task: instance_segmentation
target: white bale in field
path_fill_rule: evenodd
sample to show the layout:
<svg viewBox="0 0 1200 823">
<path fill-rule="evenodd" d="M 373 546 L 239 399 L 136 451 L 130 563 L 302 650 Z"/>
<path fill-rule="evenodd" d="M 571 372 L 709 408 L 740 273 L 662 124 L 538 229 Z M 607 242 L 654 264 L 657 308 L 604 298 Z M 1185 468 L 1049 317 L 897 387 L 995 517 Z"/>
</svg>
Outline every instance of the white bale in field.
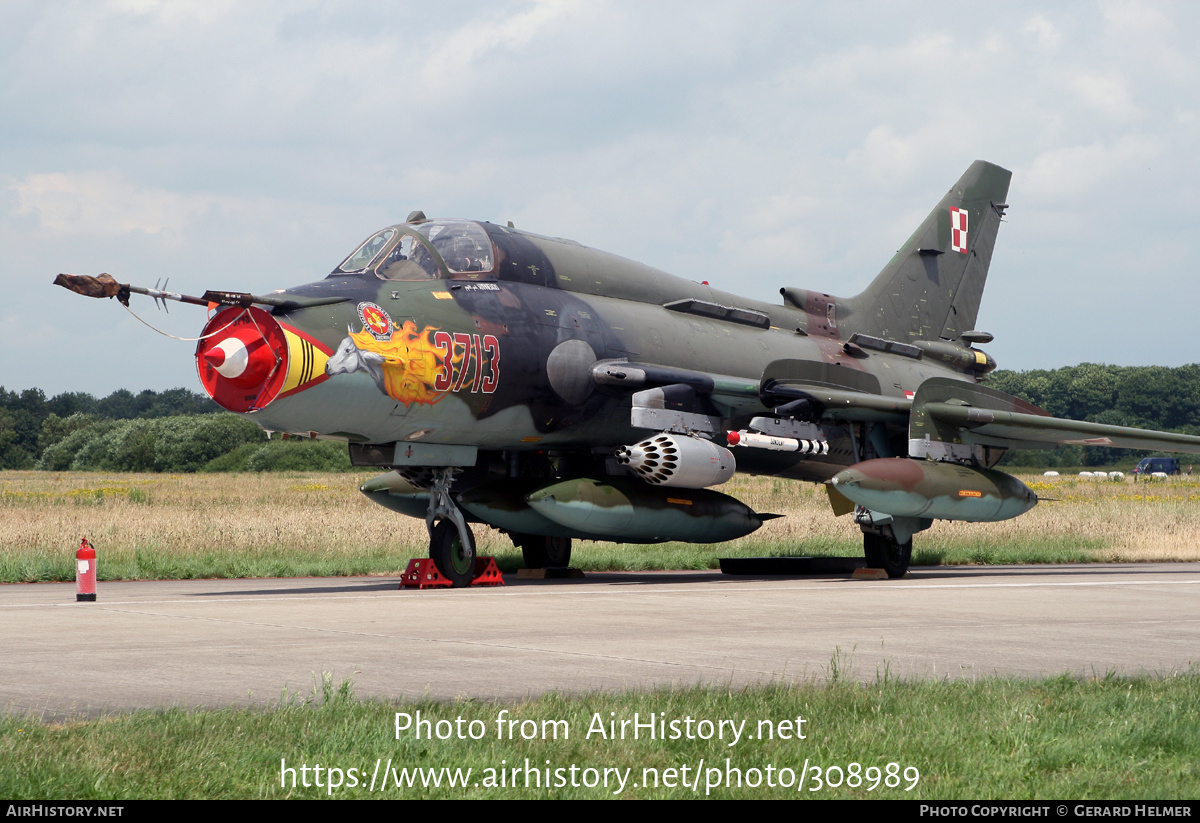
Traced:
<svg viewBox="0 0 1200 823">
<path fill-rule="evenodd" d="M 1113 480 L 1123 480 L 1124 476 L 1125 476 L 1123 472 L 1113 471 L 1108 473 L 1108 477 Z"/>
<path fill-rule="evenodd" d="M 1055 471 L 1045 471 L 1043 477 L 1056 477 L 1060 476 L 1059 472 Z"/>
<path fill-rule="evenodd" d="M 1151 477 L 1162 479 L 1168 478 L 1167 472 L 1157 471 L 1151 474 Z"/>
<path fill-rule="evenodd" d="M 1089 479 L 1094 477 L 1093 473 L 1089 471 L 1080 471 L 1077 475 L 1081 478 Z"/>
</svg>

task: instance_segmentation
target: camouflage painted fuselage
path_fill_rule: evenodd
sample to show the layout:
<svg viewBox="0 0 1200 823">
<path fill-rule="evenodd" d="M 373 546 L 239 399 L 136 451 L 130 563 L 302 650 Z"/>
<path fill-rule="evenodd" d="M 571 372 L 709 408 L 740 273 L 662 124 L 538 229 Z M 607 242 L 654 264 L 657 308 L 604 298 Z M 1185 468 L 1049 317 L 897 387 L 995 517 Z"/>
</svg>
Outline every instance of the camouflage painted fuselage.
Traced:
<svg viewBox="0 0 1200 823">
<path fill-rule="evenodd" d="M 974 380 L 972 373 L 931 357 L 916 359 L 845 344 L 850 332 L 858 328 L 855 304 L 826 295 L 785 290 L 790 305 L 770 305 L 734 296 L 604 252 L 487 223 L 479 224 L 495 248 L 491 271 L 452 272 L 439 260 L 438 277 L 418 280 L 384 280 L 374 270 L 339 275 L 281 293 L 302 299 L 340 298 L 339 302 L 273 313 L 278 321 L 306 334 L 332 352 L 351 339 L 358 348 L 369 349 L 371 320 L 393 338 L 407 339 L 380 364 L 386 377 L 391 356 L 394 374 L 411 365 L 407 394 L 401 377 L 381 382 L 366 370 L 346 369 L 278 398 L 249 416 L 267 430 L 344 437 L 359 443 L 465 444 L 489 450 L 588 450 L 634 442 L 647 432 L 630 426 L 630 395 L 593 382 L 591 368 L 599 361 L 646 363 L 723 377 L 743 390 L 713 396 L 714 409 L 734 429 L 767 410 L 758 393 L 764 370 L 774 361 L 805 361 L 838 371 L 857 372 L 873 393 L 902 399 L 929 377 L 955 375 Z M 784 454 L 739 453 L 739 468 L 822 480 L 854 460 L 848 432 L 830 426 L 830 454 L 803 460 Z M 923 327 L 916 311 L 903 338 L 937 338 L 942 328 Z M 695 301 L 703 312 L 715 306 L 744 310 L 719 319 L 699 313 L 686 302 Z M 974 354 L 955 346 L 958 359 L 975 364 Z M 923 295 L 903 295 L 918 307 Z M 887 439 L 903 436 L 902 424 Z M 374 306 L 387 317 L 379 322 Z"/>
<path fill-rule="evenodd" d="M 1200 453 L 1200 437 L 1061 419 L 978 382 L 996 363 L 973 345 L 992 339 L 974 328 L 1012 175 L 996 165 L 975 161 L 862 293 L 848 299 L 794 288 L 780 288 L 781 306 L 749 300 L 572 242 L 471 220 L 428 220 L 419 212 L 370 236 L 323 281 L 264 295 L 211 291 L 192 297 L 82 276 L 60 275 L 56 282 L 80 293 L 128 300 L 130 293 L 225 308 L 210 318 L 195 353 L 201 382 L 216 402 L 274 432 L 346 440 L 354 464 L 389 469 L 360 488 L 387 508 L 426 519 L 438 568 L 469 583 L 469 519 L 507 531 L 532 563 L 565 558 L 561 541 L 586 537 L 635 542 L 723 540 L 749 533 L 768 517 L 712 489 L 733 475 L 734 456 L 720 444 L 736 444 L 736 469 L 822 482 L 849 466 L 830 487 L 835 513 L 855 512 L 868 560 L 898 577 L 908 568 L 912 536 L 938 519 L 986 521 L 1016 516 L 1037 503 L 1029 489 L 993 468 L 1006 448 L 1050 448 L 1063 443 Z"/>
</svg>

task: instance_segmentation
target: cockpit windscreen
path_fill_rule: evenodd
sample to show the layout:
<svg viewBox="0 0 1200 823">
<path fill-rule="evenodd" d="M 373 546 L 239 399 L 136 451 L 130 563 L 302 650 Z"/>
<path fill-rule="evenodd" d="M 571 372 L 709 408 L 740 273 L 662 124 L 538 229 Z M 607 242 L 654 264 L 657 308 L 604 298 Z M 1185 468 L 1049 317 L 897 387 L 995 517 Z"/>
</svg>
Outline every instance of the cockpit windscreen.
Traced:
<svg viewBox="0 0 1200 823">
<path fill-rule="evenodd" d="M 474 222 L 459 220 L 437 220 L 416 225 L 415 229 L 427 238 L 442 258 L 451 273 L 479 273 L 492 271 L 494 265 L 494 256 L 491 241 L 480 225 Z"/>
<path fill-rule="evenodd" d="M 495 255 L 491 241 L 479 223 L 461 220 L 437 220 L 385 228 L 371 236 L 351 255 L 333 271 L 332 275 L 356 274 L 370 272 L 384 280 L 427 280 L 447 276 L 472 278 L 495 269 Z"/>
<path fill-rule="evenodd" d="M 369 268 L 372 262 L 381 255 L 390 242 L 398 233 L 397 228 L 386 228 L 376 233 L 369 238 L 349 257 L 335 270 L 342 273 L 359 272 Z"/>
</svg>

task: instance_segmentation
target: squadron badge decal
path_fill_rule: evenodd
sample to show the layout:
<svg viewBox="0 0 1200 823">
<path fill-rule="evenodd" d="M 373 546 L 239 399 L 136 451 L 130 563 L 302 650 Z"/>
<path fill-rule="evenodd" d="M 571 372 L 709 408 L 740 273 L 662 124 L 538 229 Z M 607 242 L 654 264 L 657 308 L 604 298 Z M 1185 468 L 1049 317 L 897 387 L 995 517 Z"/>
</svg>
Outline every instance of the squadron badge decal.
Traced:
<svg viewBox="0 0 1200 823">
<path fill-rule="evenodd" d="M 381 307 L 374 303 L 365 302 L 358 304 L 358 314 L 365 331 L 369 331 L 378 341 L 388 341 L 391 337 L 393 327 L 390 317 Z"/>
</svg>

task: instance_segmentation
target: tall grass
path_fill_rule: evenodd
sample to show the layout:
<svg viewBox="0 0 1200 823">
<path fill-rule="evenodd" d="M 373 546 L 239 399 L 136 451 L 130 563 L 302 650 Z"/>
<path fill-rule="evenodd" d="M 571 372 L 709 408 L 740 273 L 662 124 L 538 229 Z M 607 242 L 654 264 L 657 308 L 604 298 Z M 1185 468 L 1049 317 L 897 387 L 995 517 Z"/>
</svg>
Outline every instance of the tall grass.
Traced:
<svg viewBox="0 0 1200 823">
<path fill-rule="evenodd" d="M 423 521 L 395 514 L 369 501 L 356 487 L 370 475 L 289 473 L 203 474 L 185 475 L 21 472 L 0 472 L 0 582 L 74 579 L 73 552 L 84 536 L 98 548 L 100 579 L 390 574 L 403 570 L 409 558 L 426 555 L 427 538 Z M 1022 518 L 995 524 L 937 523 L 914 540 L 916 564 L 1200 560 L 1200 482 L 1178 477 L 1154 484 L 1025 477 L 1037 493 L 1057 500 L 1043 503 Z M 720 489 L 761 511 L 785 514 L 744 539 L 716 545 L 667 544 L 640 546 L 575 541 L 573 565 L 586 569 L 700 569 L 716 567 L 719 557 L 769 555 L 860 555 L 861 538 L 850 517 L 832 518 L 823 486 L 739 475 Z M 504 534 L 476 525 L 480 553 L 494 555 L 505 571 L 520 567 L 520 555 Z"/>
</svg>

